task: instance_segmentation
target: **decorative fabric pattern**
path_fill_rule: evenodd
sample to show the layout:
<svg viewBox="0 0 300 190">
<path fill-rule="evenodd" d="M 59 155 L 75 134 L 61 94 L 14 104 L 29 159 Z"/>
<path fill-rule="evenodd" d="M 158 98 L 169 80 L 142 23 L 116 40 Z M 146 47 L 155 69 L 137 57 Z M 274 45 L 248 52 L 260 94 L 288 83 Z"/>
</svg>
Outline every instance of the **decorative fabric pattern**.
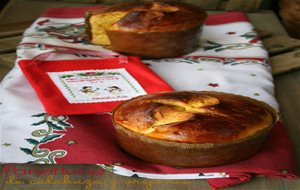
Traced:
<svg viewBox="0 0 300 190">
<path fill-rule="evenodd" d="M 209 179 L 210 185 L 214 188 L 222 188 L 249 181 L 254 174 L 293 179 L 296 175 L 291 143 L 282 124 L 277 124 L 260 152 L 252 158 L 241 162 L 224 166 L 208 168 L 175 168 L 147 163 L 132 157 L 120 150 L 114 137 L 110 115 L 106 113 L 97 113 L 85 115 L 59 116 L 52 116 L 46 113 L 38 97 L 25 78 L 18 63 L 0 84 L 0 138 L 0 163 L 38 163 L 55 164 L 66 163 L 73 164 L 84 163 L 97 164 L 104 169 L 123 176 L 159 179 Z M 274 85 L 267 54 L 253 27 L 244 13 L 233 12 L 209 16 L 204 26 L 198 49 L 190 54 L 181 57 L 157 60 L 142 60 L 146 65 L 176 90 L 212 90 L 239 94 L 265 101 L 279 111 L 277 102 L 274 96 Z M 17 58 L 16 63 L 33 59 L 40 55 L 56 51 L 80 50 L 80 52 L 93 51 L 104 53 L 111 53 L 107 49 L 89 44 L 85 39 L 84 30 L 84 12 L 89 8 L 49 9 L 25 31 L 22 41 L 17 48 Z M 87 53 L 54 53 L 46 57 L 50 61 L 105 59 L 107 58 Z M 82 75 L 100 75 L 101 71 L 83 71 Z M 66 73 L 65 78 L 71 77 L 75 74 Z M 91 89 L 96 93 L 97 89 Z"/>
</svg>

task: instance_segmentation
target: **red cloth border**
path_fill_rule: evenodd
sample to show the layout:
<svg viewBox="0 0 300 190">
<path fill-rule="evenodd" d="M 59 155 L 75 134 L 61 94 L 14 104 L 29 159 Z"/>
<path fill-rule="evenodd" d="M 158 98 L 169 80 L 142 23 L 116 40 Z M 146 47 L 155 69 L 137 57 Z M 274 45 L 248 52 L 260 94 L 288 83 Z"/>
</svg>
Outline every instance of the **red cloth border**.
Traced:
<svg viewBox="0 0 300 190">
<path fill-rule="evenodd" d="M 259 152 L 246 160 L 235 163 L 222 166 L 201 168 L 176 168 L 145 162 L 132 156 L 121 150 L 116 140 L 114 128 L 111 120 L 111 116 L 106 113 L 101 115 L 90 115 L 70 116 L 68 121 L 73 127 L 67 129 L 67 131 L 59 132 L 65 135 L 61 138 L 42 145 L 39 148 L 47 148 L 53 151 L 57 149 L 62 149 L 68 151 L 68 156 L 56 160 L 58 164 L 64 164 L 104 164 L 123 163 L 125 168 L 139 172 L 162 174 L 206 173 L 217 172 L 224 172 L 229 175 L 229 178 L 212 179 L 208 179 L 209 184 L 215 189 L 228 187 L 251 180 L 254 175 L 263 175 L 278 178 L 294 179 L 297 178 L 296 165 L 295 158 L 293 152 L 293 147 L 283 124 L 279 121 L 273 128 Z M 73 140 L 77 143 L 71 146 L 65 143 L 69 140 Z"/>
<path fill-rule="evenodd" d="M 225 24 L 235 22 L 250 22 L 248 18 L 245 13 L 241 12 L 225 12 L 227 13 L 222 13 L 211 15 L 208 16 L 205 22 L 205 25 L 214 25 Z"/>
<path fill-rule="evenodd" d="M 31 60 L 20 60 L 19 64 L 24 74 L 34 89 L 48 114 L 55 115 L 87 114 L 105 112 L 111 112 L 116 106 L 123 101 L 91 103 L 77 103 L 73 104 L 69 103 L 57 87 L 52 81 L 46 72 L 54 72 L 67 71 L 84 70 L 107 69 L 125 68 L 139 83 L 147 93 L 152 93 L 164 91 L 173 91 L 172 88 L 151 70 L 136 57 L 128 57 L 128 63 L 120 63 L 118 58 L 95 59 L 75 60 L 68 60 L 48 61 L 38 62 L 36 63 Z"/>
</svg>

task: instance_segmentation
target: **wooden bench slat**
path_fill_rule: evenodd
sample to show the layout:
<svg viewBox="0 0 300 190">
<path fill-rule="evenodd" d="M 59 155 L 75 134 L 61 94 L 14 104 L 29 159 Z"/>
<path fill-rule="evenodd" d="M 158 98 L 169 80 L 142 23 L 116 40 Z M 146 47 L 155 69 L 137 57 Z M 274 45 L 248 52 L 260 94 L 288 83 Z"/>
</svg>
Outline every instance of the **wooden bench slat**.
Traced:
<svg viewBox="0 0 300 190">
<path fill-rule="evenodd" d="M 17 57 L 16 53 L 14 52 L 15 53 L 1 54 L 0 55 L 0 65 L 1 65 L 8 68 L 9 69 L 10 69 L 14 66 L 15 62 L 15 61 Z"/>
<path fill-rule="evenodd" d="M 96 3 L 99 1 L 97 0 L 62 0 L 66 2 L 80 3 Z"/>
<path fill-rule="evenodd" d="M 295 39 L 287 36 L 274 36 L 274 37 L 263 39 L 263 42 L 270 55 L 275 55 L 280 53 L 284 53 L 295 49 L 300 48 L 300 40 Z"/>
<path fill-rule="evenodd" d="M 13 23 L 3 24 L 0 25 L 0 38 L 8 37 L 13 36 L 21 35 L 24 31 L 26 29 L 33 23 L 33 20 L 29 20 L 31 21 L 26 21 Z"/>
<path fill-rule="evenodd" d="M 215 10 L 217 9 L 220 2 L 220 0 L 184 0 L 186 1 L 182 1 L 184 2 L 197 5 L 203 8 L 203 9 L 210 10 Z"/>
<path fill-rule="evenodd" d="M 227 4 L 226 5 L 225 10 L 227 11 L 242 10 L 247 11 L 251 11 L 258 10 L 261 4 L 262 0 L 229 0 Z"/>
<path fill-rule="evenodd" d="M 125 0 L 127 1 L 121 0 L 102 0 L 101 3 L 105 4 L 109 4 L 109 5 L 123 2 L 134 2 L 137 0 Z"/>
<path fill-rule="evenodd" d="M 4 38 L 0 39 L 0 53 L 5 53 L 14 52 L 16 49 L 16 47 L 21 40 L 22 36 L 14 36 L 16 37 L 12 37 Z"/>
<path fill-rule="evenodd" d="M 283 54 L 278 55 L 276 56 L 270 57 L 270 61 L 272 66 L 272 71 L 274 75 L 280 74 L 286 72 L 300 68 L 300 50 L 297 50 L 295 51 Z"/>
<path fill-rule="evenodd" d="M 1 29 L 0 31 L 0 38 L 4 38 L 9 37 L 23 35 L 21 34 L 25 31 L 22 29 L 18 30 L 16 30 L 8 31 L 1 32 Z"/>
</svg>

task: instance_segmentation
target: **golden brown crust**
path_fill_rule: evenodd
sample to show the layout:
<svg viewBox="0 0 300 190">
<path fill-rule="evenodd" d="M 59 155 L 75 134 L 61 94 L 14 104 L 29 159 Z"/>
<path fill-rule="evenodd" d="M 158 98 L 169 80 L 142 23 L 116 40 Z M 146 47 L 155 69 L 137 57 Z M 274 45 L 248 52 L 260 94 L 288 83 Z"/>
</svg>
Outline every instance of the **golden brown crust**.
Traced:
<svg viewBox="0 0 300 190">
<path fill-rule="evenodd" d="M 197 34 L 199 34 L 201 27 L 207 15 L 201 8 L 191 5 L 183 3 L 168 2 L 168 3 L 152 1 L 154 2 L 130 2 L 117 4 L 113 6 L 102 9 L 90 11 L 86 18 L 87 32 L 90 42 L 97 45 L 111 45 L 113 51 L 150 58 L 156 58 L 175 57 L 192 52 L 197 46 Z"/>
<path fill-rule="evenodd" d="M 246 138 L 270 127 L 274 122 L 274 114 L 264 103 L 244 96 L 215 92 L 207 92 L 186 91 L 182 92 L 163 93 L 138 97 L 121 105 L 114 111 L 113 118 L 115 123 L 139 134 L 152 138 L 175 142 L 194 143 L 211 143 L 215 144 L 226 143 Z"/>
<path fill-rule="evenodd" d="M 151 6 L 156 8 L 150 8 L 147 10 L 141 10 L 141 11 L 133 9 L 135 11 L 130 11 L 126 16 L 118 21 L 111 30 L 117 31 L 121 31 L 144 32 L 161 32 L 168 31 L 166 32 L 175 31 L 183 31 L 187 30 L 191 28 L 199 27 L 203 22 L 206 17 L 205 12 L 200 9 L 184 4 L 172 3 L 166 4 L 156 3 Z"/>
</svg>

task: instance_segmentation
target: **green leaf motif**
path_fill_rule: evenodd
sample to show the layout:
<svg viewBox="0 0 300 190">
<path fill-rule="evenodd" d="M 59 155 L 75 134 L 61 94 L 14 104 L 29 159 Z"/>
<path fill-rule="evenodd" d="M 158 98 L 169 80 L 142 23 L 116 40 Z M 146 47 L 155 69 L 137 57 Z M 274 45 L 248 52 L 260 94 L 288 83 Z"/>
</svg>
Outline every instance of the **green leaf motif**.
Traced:
<svg viewBox="0 0 300 190">
<path fill-rule="evenodd" d="M 214 50 L 216 51 L 217 52 L 218 52 L 228 49 L 226 48 L 219 48 Z"/>
<path fill-rule="evenodd" d="M 51 134 L 53 135 L 49 135 L 43 138 L 40 142 L 41 143 L 45 143 L 53 140 L 60 137 L 61 136 L 63 135 L 61 134 Z"/>
<path fill-rule="evenodd" d="M 116 72 L 110 72 L 107 74 L 112 75 L 120 75 L 120 73 Z"/>
<path fill-rule="evenodd" d="M 75 75 L 64 75 L 59 78 L 70 78 L 74 76 Z"/>
<path fill-rule="evenodd" d="M 207 41 L 208 44 L 219 45 L 221 44 L 211 41 Z"/>
<path fill-rule="evenodd" d="M 104 165 L 104 169 L 111 172 L 114 172 L 114 166 L 113 165 L 105 164 Z"/>
<path fill-rule="evenodd" d="M 134 174 L 130 177 L 137 178 L 141 178 L 136 174 Z"/>
<path fill-rule="evenodd" d="M 33 117 L 41 117 L 46 115 L 46 113 L 39 113 L 41 114 L 37 114 L 30 116 Z"/>
<path fill-rule="evenodd" d="M 47 121 L 43 120 L 35 123 L 30 124 L 33 126 L 37 126 L 45 123 Z"/>
<path fill-rule="evenodd" d="M 242 37 L 243 37 L 247 39 L 251 39 L 256 37 L 257 36 L 256 33 L 247 33 L 239 36 Z"/>
<path fill-rule="evenodd" d="M 20 150 L 21 150 L 27 154 L 30 155 L 32 155 L 32 150 L 31 150 L 27 148 L 20 148 Z"/>
<path fill-rule="evenodd" d="M 58 121 L 58 125 L 59 124 L 66 127 L 70 127 L 72 125 L 63 121 Z"/>
<path fill-rule="evenodd" d="M 65 129 L 49 121 L 47 121 L 47 125 L 51 127 L 53 130 L 60 131 L 65 130 Z"/>
<path fill-rule="evenodd" d="M 40 142 L 34 139 L 30 138 L 28 139 L 24 139 L 31 144 L 36 145 Z"/>
</svg>

